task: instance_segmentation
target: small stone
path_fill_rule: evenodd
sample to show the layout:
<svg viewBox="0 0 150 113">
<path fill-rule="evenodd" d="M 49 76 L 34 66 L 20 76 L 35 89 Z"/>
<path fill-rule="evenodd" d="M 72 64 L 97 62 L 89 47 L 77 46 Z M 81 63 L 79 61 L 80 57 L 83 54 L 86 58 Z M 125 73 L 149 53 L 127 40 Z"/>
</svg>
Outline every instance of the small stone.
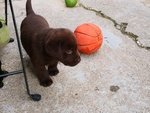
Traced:
<svg viewBox="0 0 150 113">
<path fill-rule="evenodd" d="M 74 94 L 77 96 L 78 94 L 79 93 Z"/>
<path fill-rule="evenodd" d="M 110 91 L 115 92 L 116 92 L 120 89 L 119 86 L 110 86 Z"/>
<path fill-rule="evenodd" d="M 95 87 L 95 91 L 99 91 L 99 88 L 97 87 Z"/>
</svg>

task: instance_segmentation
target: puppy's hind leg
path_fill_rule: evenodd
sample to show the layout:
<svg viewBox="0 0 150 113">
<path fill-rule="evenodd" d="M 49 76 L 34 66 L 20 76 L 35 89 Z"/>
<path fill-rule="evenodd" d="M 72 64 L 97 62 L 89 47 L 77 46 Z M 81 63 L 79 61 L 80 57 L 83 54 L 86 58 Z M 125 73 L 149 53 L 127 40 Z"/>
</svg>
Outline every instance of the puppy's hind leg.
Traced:
<svg viewBox="0 0 150 113">
<path fill-rule="evenodd" d="M 58 74 L 59 72 L 58 68 L 57 67 L 58 62 L 55 63 L 50 65 L 49 63 L 48 68 L 48 72 L 50 76 L 54 76 Z"/>
</svg>

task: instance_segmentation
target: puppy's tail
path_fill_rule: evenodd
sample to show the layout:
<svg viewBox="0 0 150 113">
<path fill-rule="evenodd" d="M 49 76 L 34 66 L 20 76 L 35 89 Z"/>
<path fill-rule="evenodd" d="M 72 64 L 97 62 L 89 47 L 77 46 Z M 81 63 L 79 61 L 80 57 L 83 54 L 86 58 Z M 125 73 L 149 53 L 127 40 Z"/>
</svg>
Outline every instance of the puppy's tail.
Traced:
<svg viewBox="0 0 150 113">
<path fill-rule="evenodd" d="M 32 0 L 27 0 L 26 5 L 26 15 L 28 16 L 30 14 L 35 14 L 32 8 L 31 1 Z"/>
</svg>

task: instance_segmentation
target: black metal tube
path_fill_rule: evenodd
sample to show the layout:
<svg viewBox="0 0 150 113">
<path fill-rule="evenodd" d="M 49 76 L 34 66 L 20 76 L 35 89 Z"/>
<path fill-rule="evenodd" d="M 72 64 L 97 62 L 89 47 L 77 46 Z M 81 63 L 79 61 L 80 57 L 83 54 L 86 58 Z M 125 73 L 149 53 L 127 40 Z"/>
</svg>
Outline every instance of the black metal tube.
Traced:
<svg viewBox="0 0 150 113">
<path fill-rule="evenodd" d="M 8 14 L 7 16 L 8 13 L 7 2 L 8 4 L 7 0 L 5 0 L 5 23 L 7 26 L 8 20 Z"/>
<path fill-rule="evenodd" d="M 21 50 L 21 46 L 19 38 L 19 36 L 16 23 L 15 16 L 13 8 L 12 2 L 13 1 L 9 0 L 10 4 L 10 7 L 12 15 L 14 26 L 17 40 L 18 44 L 19 51 L 22 65 L 23 69 L 24 76 L 25 80 L 26 88 L 27 88 L 27 92 L 30 96 L 30 92 L 28 83 L 26 74 L 25 67 L 23 60 L 23 55 Z"/>
<path fill-rule="evenodd" d="M 3 77 L 9 76 L 17 74 L 23 73 L 23 70 L 17 70 L 19 71 L 14 71 L 4 74 L 0 75 L 0 78 Z"/>
</svg>

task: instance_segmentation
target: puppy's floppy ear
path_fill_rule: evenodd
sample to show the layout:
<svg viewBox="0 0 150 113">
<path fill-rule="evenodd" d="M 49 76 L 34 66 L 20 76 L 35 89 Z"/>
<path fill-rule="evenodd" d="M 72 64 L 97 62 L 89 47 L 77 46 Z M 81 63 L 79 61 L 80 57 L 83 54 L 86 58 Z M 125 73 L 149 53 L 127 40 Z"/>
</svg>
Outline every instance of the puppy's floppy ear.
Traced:
<svg viewBox="0 0 150 113">
<path fill-rule="evenodd" d="M 56 31 L 54 30 L 50 30 L 47 34 L 45 38 L 46 38 L 45 43 L 46 41 L 45 46 L 45 50 L 48 55 L 57 57 L 58 56 L 61 54 L 61 41 Z"/>
</svg>

